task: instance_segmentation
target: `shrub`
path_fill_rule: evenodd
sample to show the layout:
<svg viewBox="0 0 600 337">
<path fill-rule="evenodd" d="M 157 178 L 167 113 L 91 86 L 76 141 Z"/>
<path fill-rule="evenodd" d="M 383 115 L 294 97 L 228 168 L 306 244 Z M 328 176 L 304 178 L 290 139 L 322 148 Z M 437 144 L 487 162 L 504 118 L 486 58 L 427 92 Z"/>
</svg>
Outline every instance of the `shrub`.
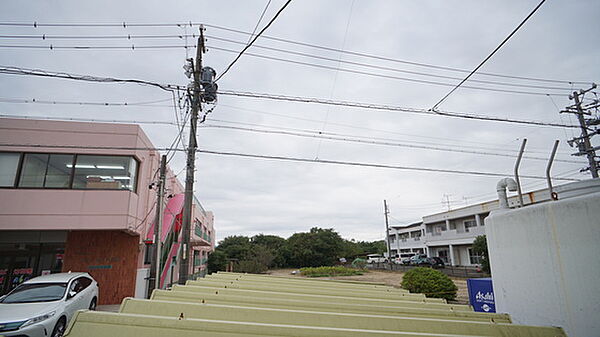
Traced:
<svg viewBox="0 0 600 337">
<path fill-rule="evenodd" d="M 362 271 L 350 268 L 339 266 L 332 267 L 328 266 L 322 266 L 320 267 L 313 267 L 301 268 L 300 271 L 302 275 L 310 277 L 318 277 L 339 276 L 363 275 Z"/>
<path fill-rule="evenodd" d="M 411 270 L 404 274 L 401 286 L 413 293 L 422 293 L 426 295 L 426 297 L 441 298 L 449 300 L 453 300 L 456 298 L 457 288 L 453 281 L 445 274 L 437 270 L 429 268 L 418 267 Z"/>
</svg>

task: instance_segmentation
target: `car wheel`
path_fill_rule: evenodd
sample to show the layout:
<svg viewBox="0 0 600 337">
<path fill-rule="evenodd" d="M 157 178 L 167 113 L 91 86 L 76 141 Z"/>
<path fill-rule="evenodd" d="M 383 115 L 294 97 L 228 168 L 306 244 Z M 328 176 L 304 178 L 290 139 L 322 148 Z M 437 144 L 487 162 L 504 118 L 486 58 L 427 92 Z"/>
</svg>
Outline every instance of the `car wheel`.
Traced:
<svg viewBox="0 0 600 337">
<path fill-rule="evenodd" d="M 56 324 L 52 332 L 51 337 L 62 337 L 64 334 L 66 327 L 66 319 L 63 317 L 62 316 Z"/>
<path fill-rule="evenodd" d="M 94 297 L 91 302 L 89 306 L 89 310 L 96 310 L 97 304 L 97 299 Z"/>
</svg>

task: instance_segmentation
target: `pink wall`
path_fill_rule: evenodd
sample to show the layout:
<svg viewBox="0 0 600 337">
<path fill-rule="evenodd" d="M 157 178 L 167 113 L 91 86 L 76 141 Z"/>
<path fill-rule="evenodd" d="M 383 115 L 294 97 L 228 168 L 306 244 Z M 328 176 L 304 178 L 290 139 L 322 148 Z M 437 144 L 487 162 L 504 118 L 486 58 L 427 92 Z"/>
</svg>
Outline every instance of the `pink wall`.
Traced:
<svg viewBox="0 0 600 337">
<path fill-rule="evenodd" d="M 144 235 L 153 219 L 153 211 L 147 216 L 155 200 L 155 191 L 147 188 L 159 164 L 159 153 L 152 150 L 129 150 L 40 147 L 42 148 L 0 146 L 0 151 L 25 152 L 75 153 L 134 156 L 139 162 L 136 193 L 125 191 L 24 189 L 0 189 L 0 230 L 18 229 L 23 230 L 83 230 L 118 229 L 134 234 Z M 0 143 L 17 144 L 31 144 L 106 147 L 128 147 L 137 148 L 154 147 L 140 127 L 135 125 L 8 119 L 0 119 Z M 177 179 L 170 179 L 170 189 L 176 192 L 182 189 Z"/>
</svg>

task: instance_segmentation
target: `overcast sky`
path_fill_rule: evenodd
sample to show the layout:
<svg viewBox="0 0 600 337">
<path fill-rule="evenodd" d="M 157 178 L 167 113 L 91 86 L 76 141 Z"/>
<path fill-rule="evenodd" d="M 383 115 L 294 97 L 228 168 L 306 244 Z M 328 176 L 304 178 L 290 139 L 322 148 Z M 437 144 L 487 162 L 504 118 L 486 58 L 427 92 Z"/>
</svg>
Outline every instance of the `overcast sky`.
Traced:
<svg viewBox="0 0 600 337">
<path fill-rule="evenodd" d="M 494 199 L 496 182 L 501 178 L 310 163 L 299 163 L 198 154 L 197 159 L 196 194 L 206 209 L 214 211 L 218 240 L 230 235 L 274 234 L 286 237 L 314 226 L 333 228 L 347 239 L 374 240 L 384 238 L 383 199 L 389 201 L 392 225 L 404 225 L 445 209 L 442 201 L 447 194 L 453 208 Z M 264 35 L 398 60 L 471 70 L 493 50 L 537 4 L 538 0 L 482 1 L 406 1 L 294 0 Z M 571 156 L 566 140 L 579 134 L 578 130 L 491 122 L 342 107 L 221 96 L 206 125 L 226 125 L 275 130 L 289 128 L 343 134 L 345 138 L 380 139 L 395 143 L 444 147 L 473 151 L 516 154 L 523 138 L 528 138 L 526 156 L 548 157 L 555 138 L 561 140 L 558 158 L 580 163 L 555 162 L 554 174 L 583 180 L 589 175 L 577 173 L 587 163 Z M 449 91 L 450 87 L 390 78 L 399 77 L 455 84 L 458 80 L 406 73 L 410 71 L 439 76 L 464 77 L 464 73 L 361 57 L 261 38 L 247 52 L 330 67 L 325 69 L 244 55 L 219 82 L 219 89 L 385 104 L 428 109 Z M 600 48 L 598 44 L 600 1 L 549 0 L 480 71 L 488 73 L 591 83 L 600 80 Z M 200 129 L 199 149 L 304 158 L 511 174 L 515 158 L 325 140 L 208 127 Z M 0 22 L 55 23 L 154 23 L 197 22 L 249 32 L 253 30 L 268 0 L 174 1 L 1 1 Z M 175 114 L 168 101 L 170 94 L 159 89 L 128 84 L 101 84 L 0 74 L 0 98 L 92 102 L 141 102 L 165 100 L 152 106 L 114 107 L 0 103 L 0 114 L 9 115 L 150 121 L 175 121 Z M 133 78 L 187 85 L 182 67 L 186 57 L 195 55 L 194 49 L 81 50 L 0 48 L 0 64 L 120 78 Z M 570 104 L 567 90 L 521 87 L 515 85 L 572 88 L 568 83 L 555 83 L 476 75 L 471 79 L 509 83 L 501 85 L 467 81 L 466 86 L 533 92 L 537 95 L 460 88 L 441 105 L 440 109 L 508 118 L 572 124 L 575 118 L 558 114 L 558 109 Z M 20 27 L 0 26 L 0 35 L 60 35 L 79 36 L 102 35 L 176 35 L 198 33 L 198 27 L 128 27 L 124 28 Z M 0 45 L 55 46 L 184 46 L 186 39 L 12 39 L 0 36 Z M 238 50 L 243 46 L 218 39 L 247 42 L 249 36 L 207 26 L 208 50 L 203 63 L 221 73 L 236 55 L 216 48 Z M 178 133 L 175 125 L 142 125 L 156 147 L 167 147 Z M 543 176 L 546 164 L 543 160 L 524 159 L 521 173 Z M 272 0 L 260 25 L 259 31 L 286 1 Z M 257 48 L 265 46 L 330 58 L 330 61 Z M 522 179 L 525 191 L 544 187 L 544 180 Z M 185 156 L 182 152 L 170 162 L 175 173 L 183 169 Z M 385 78 L 351 73 L 339 68 L 389 76 Z M 364 63 L 392 69 L 374 69 L 342 62 Z M 573 90 L 590 87 L 577 83 Z"/>
</svg>

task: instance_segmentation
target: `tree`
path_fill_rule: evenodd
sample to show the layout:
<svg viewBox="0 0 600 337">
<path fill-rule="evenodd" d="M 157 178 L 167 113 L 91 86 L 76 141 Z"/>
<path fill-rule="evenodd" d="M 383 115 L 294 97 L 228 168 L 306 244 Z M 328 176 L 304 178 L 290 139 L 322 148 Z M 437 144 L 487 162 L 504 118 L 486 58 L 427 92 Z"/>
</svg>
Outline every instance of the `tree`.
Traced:
<svg viewBox="0 0 600 337">
<path fill-rule="evenodd" d="M 251 253 L 252 247 L 250 242 L 250 238 L 243 236 L 229 236 L 222 240 L 218 245 L 217 250 L 224 252 L 229 259 L 246 260 L 251 257 Z"/>
<path fill-rule="evenodd" d="M 489 257 L 487 244 L 487 240 L 485 235 L 481 235 L 476 237 L 473 243 L 472 249 L 474 254 L 482 257 L 481 260 L 482 270 L 487 273 L 491 273 L 489 261 Z"/>
<path fill-rule="evenodd" d="M 222 271 L 226 270 L 226 268 L 228 261 L 227 255 L 224 252 L 220 250 L 216 250 L 209 254 L 207 261 L 207 269 L 208 273 L 213 273 L 218 271 Z"/>
<path fill-rule="evenodd" d="M 296 233 L 287 240 L 288 252 L 290 254 L 288 264 L 297 267 L 308 267 L 329 266 L 334 264 L 340 256 L 342 252 L 343 240 L 333 229 L 325 229 L 314 227 L 307 233 Z"/>
<path fill-rule="evenodd" d="M 257 247 L 262 247 L 268 251 L 271 256 L 271 260 L 268 264 L 268 267 L 283 267 L 287 265 L 286 257 L 284 256 L 284 252 L 282 248 L 286 245 L 286 239 L 273 235 L 269 235 L 259 234 L 252 237 L 250 241 L 253 247 L 253 253 Z"/>
</svg>

